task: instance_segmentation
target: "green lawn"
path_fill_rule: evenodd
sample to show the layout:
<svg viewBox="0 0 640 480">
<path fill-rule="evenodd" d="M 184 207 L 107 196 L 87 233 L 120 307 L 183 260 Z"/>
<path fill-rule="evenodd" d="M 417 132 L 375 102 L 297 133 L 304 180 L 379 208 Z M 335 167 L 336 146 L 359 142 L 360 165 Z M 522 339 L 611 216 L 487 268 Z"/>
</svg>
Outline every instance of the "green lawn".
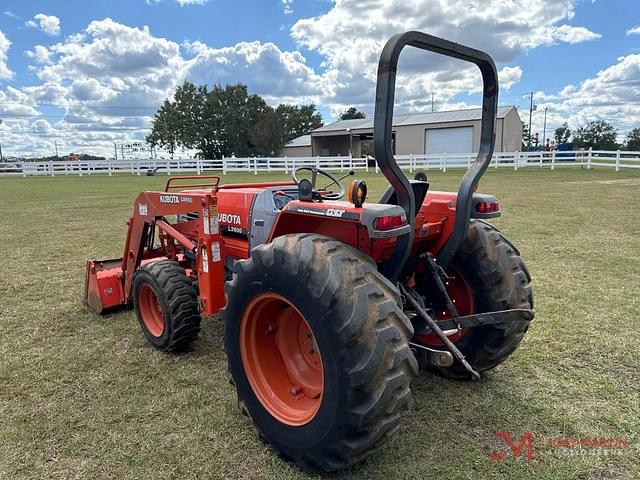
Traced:
<svg viewBox="0 0 640 480">
<path fill-rule="evenodd" d="M 176 357 L 155 352 L 145 342 L 131 310 L 99 317 L 82 305 L 85 259 L 121 256 L 127 220 L 137 191 L 162 188 L 166 177 L 113 176 L 0 179 L 0 238 L 4 253 L 0 273 L 0 478 L 305 478 L 303 473 L 282 461 L 254 436 L 251 427 L 236 408 L 234 388 L 226 381 L 221 325 L 215 318 L 206 321 L 194 352 Z M 537 316 L 519 351 L 479 383 L 447 381 L 424 372 L 413 386 L 415 405 L 394 442 L 365 463 L 340 474 L 349 478 L 553 478 L 582 479 L 637 478 L 640 473 L 640 375 L 638 346 L 640 342 L 640 171 L 560 169 L 553 171 L 533 169 L 522 171 L 490 171 L 482 181 L 480 190 L 499 196 L 504 216 L 496 222 L 521 250 L 533 277 Z M 574 449 L 544 450 L 544 439 L 559 436 L 575 438 L 622 437 L 631 444 L 608 455 Z M 517 441 L 525 431 L 532 431 L 537 459 L 529 462 L 509 456 L 503 463 L 490 462 L 487 455 L 504 447 L 494 433 L 508 430 Z M 455 189 L 461 171 L 431 174 L 433 189 Z M 370 198 L 377 198 L 386 183 L 382 176 L 368 175 Z M 228 175 L 223 181 L 253 181 L 254 175 Z M 261 175 L 260 180 L 285 176 Z"/>
</svg>

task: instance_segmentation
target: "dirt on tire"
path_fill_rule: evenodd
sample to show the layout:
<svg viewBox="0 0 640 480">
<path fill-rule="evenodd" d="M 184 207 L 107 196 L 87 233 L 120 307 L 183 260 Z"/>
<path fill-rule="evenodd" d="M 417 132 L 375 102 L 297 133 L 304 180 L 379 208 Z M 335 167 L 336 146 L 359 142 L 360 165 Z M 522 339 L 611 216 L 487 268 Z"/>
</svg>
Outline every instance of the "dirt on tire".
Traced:
<svg viewBox="0 0 640 480">
<path fill-rule="evenodd" d="M 231 379 L 236 388 L 241 411 L 249 416 L 260 436 L 266 440 L 284 457 L 310 472 L 323 472 L 339 470 L 361 461 L 386 444 L 400 427 L 402 414 L 412 405 L 410 382 L 417 373 L 418 364 L 407 343 L 413 336 L 412 325 L 401 309 L 399 295 L 395 286 L 382 276 L 370 258 L 346 244 L 327 237 L 310 234 L 280 236 L 271 243 L 256 247 L 248 260 L 238 262 L 237 271 L 227 284 L 228 302 L 222 314 L 225 325 L 224 341 Z M 252 390 L 243 366 L 239 345 L 239 326 L 245 305 L 262 292 L 270 292 L 284 297 L 301 312 L 312 329 L 322 355 L 325 387 L 321 405 L 314 418 L 304 425 L 292 426 L 280 422 L 265 409 Z"/>
<path fill-rule="evenodd" d="M 476 313 L 513 309 L 533 309 L 534 303 L 530 274 L 516 247 L 494 226 L 483 221 L 471 220 L 464 242 L 451 263 L 451 267 L 457 274 L 461 275 L 471 288 Z M 476 371 L 483 372 L 492 369 L 506 360 L 517 348 L 528 329 L 530 321 L 525 321 L 471 328 L 456 344 Z M 439 367 L 425 364 L 424 367 L 449 378 L 466 379 L 470 376 L 461 364 L 455 363 L 450 367 Z"/>
<path fill-rule="evenodd" d="M 197 293 L 192 281 L 186 274 L 184 269 L 177 262 L 168 260 L 152 262 L 136 270 L 133 282 L 133 289 L 134 309 L 143 333 L 150 344 L 159 351 L 177 353 L 189 350 L 198 336 L 200 330 L 201 318 L 198 308 Z M 155 293 L 164 318 L 164 328 L 160 336 L 154 336 L 145 325 L 141 313 L 139 303 L 139 291 L 143 285 L 149 286 Z"/>
</svg>

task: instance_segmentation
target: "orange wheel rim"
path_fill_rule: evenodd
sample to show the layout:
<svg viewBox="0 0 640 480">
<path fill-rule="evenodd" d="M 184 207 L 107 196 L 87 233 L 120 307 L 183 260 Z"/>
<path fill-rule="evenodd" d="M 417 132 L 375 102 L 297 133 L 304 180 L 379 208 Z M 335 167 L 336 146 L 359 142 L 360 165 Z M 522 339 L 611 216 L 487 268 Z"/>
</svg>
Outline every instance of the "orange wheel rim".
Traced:
<svg viewBox="0 0 640 480">
<path fill-rule="evenodd" d="M 457 312 L 459 316 L 473 315 L 475 309 L 473 295 L 471 288 L 465 279 L 455 271 L 448 270 L 449 277 L 445 282 L 445 286 L 449 295 L 456 307 Z M 445 345 L 435 334 L 416 334 L 415 337 L 420 343 L 435 347 Z M 458 332 L 454 332 L 447 335 L 450 341 L 456 343 L 468 333 L 469 328 L 463 328 Z M 438 321 L 444 320 L 451 317 L 450 313 L 444 307 L 435 312 L 434 320 Z"/>
<path fill-rule="evenodd" d="M 140 315 L 146 328 L 152 336 L 159 337 L 164 333 L 164 316 L 156 294 L 152 288 L 148 284 L 144 284 L 139 288 L 138 301 Z"/>
<path fill-rule="evenodd" d="M 257 295 L 246 307 L 241 320 L 240 331 L 240 348 L 243 365 L 248 380 L 256 396 L 262 405 L 270 414 L 281 422 L 293 426 L 301 426 L 311 421 L 319 410 L 323 397 L 324 379 L 322 358 L 310 326 L 296 307 L 282 296 L 270 293 Z"/>
</svg>

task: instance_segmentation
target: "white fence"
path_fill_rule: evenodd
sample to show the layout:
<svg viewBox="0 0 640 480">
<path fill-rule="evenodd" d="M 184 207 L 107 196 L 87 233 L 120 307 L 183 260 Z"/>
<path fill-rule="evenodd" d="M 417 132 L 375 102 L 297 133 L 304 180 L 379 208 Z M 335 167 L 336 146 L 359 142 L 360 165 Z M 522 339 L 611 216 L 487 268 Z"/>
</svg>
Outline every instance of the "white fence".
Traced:
<svg viewBox="0 0 640 480">
<path fill-rule="evenodd" d="M 614 168 L 617 172 L 622 168 L 640 168 L 640 152 L 624 151 L 599 151 L 590 149 L 583 151 L 522 152 L 497 152 L 493 155 L 490 168 L 510 167 L 516 170 L 530 166 L 549 168 L 553 171 L 556 167 L 565 166 L 578 166 L 589 169 L 596 166 Z M 440 155 L 397 155 L 396 159 L 401 168 L 409 171 L 434 169 L 445 171 L 450 168 L 469 168 L 471 164 L 476 158 L 476 154 L 444 154 Z"/>
<path fill-rule="evenodd" d="M 225 158 L 218 160 L 186 159 L 162 160 L 108 160 L 74 161 L 53 160 L 40 162 L 0 163 L 0 176 L 31 176 L 82 175 L 126 173 L 137 175 L 145 175 L 152 171 L 169 175 L 181 173 L 201 174 L 207 172 L 220 172 L 224 174 L 236 172 L 247 172 L 257 174 L 264 172 L 279 172 L 290 173 L 299 167 L 312 166 L 332 171 L 339 171 L 379 169 L 373 158 L 353 158 L 348 156 L 328 157 L 277 157 Z M 589 169 L 593 167 L 608 167 L 618 171 L 623 168 L 640 168 L 640 152 L 585 150 L 587 151 L 547 152 L 494 152 L 490 168 L 509 168 L 518 169 L 534 167 L 554 169 L 561 166 L 578 166 Z M 397 155 L 396 159 L 401 168 L 412 172 L 416 170 L 438 170 L 445 171 L 452 168 L 468 168 L 475 159 L 476 154 L 456 154 L 426 155 Z"/>
</svg>

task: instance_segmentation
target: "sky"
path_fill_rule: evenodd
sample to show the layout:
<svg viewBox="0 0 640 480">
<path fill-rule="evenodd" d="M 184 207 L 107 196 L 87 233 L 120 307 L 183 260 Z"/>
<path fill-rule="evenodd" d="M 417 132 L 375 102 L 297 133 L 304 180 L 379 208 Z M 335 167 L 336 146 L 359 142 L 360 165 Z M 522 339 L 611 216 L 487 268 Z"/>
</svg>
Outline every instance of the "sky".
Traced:
<svg viewBox="0 0 640 480">
<path fill-rule="evenodd" d="M 418 30 L 487 51 L 497 63 L 500 80 L 500 105 L 517 105 L 522 119 L 529 122 L 529 92 L 534 92 L 533 132 L 543 133 L 544 112 L 547 108 L 547 136 L 565 120 L 574 129 L 592 120 L 606 119 L 618 129 L 620 141 L 632 128 L 640 127 L 640 0 L 246 0 L 64 0 L 0 0 L 0 143 L 5 156 L 54 155 L 56 143 L 61 155 L 71 152 L 111 155 L 114 143 L 143 140 L 161 103 L 184 81 L 210 85 L 242 82 L 272 105 L 314 103 L 328 124 L 350 105 L 372 115 L 378 57 L 387 38 L 401 31 Z M 430 111 L 432 94 L 436 111 L 479 106 L 481 79 L 475 66 L 409 48 L 400 57 L 395 112 Z"/>
</svg>

